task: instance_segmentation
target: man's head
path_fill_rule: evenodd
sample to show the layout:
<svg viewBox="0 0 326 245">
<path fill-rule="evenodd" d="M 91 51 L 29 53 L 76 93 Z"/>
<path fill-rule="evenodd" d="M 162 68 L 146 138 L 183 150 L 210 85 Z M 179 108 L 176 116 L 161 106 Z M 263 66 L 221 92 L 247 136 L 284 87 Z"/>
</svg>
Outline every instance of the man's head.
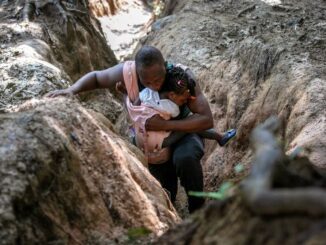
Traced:
<svg viewBox="0 0 326 245">
<path fill-rule="evenodd" d="M 143 46 L 137 53 L 135 58 L 136 68 L 137 73 L 139 76 L 140 81 L 144 86 L 156 91 L 160 90 L 164 82 L 166 73 L 164 62 L 164 59 L 161 53 L 157 48 L 150 46 Z"/>
</svg>

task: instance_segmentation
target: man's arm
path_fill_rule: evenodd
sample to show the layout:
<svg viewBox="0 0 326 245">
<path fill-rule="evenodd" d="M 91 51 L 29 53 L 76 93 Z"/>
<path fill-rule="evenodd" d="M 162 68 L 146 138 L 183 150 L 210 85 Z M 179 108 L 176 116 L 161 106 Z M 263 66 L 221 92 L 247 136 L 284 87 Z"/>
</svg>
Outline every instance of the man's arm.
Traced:
<svg viewBox="0 0 326 245">
<path fill-rule="evenodd" d="M 123 75 L 123 63 L 121 63 L 105 70 L 89 72 L 78 80 L 71 86 L 65 89 L 59 90 L 54 91 L 47 94 L 47 97 L 55 97 L 61 95 L 73 95 L 82 92 L 99 88 L 109 88 L 113 87 L 116 83 L 120 81 L 124 82 Z"/>
<path fill-rule="evenodd" d="M 163 120 L 158 116 L 155 116 L 147 120 L 145 125 L 147 130 L 158 131 L 160 130 L 173 131 L 196 132 L 208 129 L 213 127 L 213 119 L 211 111 L 208 103 L 205 97 L 202 93 L 200 87 L 198 83 L 196 83 L 195 91 L 196 91 L 196 100 L 189 100 L 188 105 L 189 109 L 195 114 L 180 120 L 171 120 L 167 121 Z"/>
</svg>

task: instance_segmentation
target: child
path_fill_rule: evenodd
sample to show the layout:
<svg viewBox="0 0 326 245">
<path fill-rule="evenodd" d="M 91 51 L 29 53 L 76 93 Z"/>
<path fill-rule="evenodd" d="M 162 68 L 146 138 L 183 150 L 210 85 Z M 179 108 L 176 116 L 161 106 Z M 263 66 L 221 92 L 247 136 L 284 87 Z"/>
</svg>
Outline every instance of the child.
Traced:
<svg viewBox="0 0 326 245">
<path fill-rule="evenodd" d="M 134 105 L 140 105 L 149 107 L 169 116 L 164 119 L 176 118 L 180 112 L 179 107 L 187 103 L 188 100 L 195 99 L 195 89 L 196 83 L 192 80 L 190 80 L 182 68 L 178 67 L 171 67 L 167 69 L 166 80 L 161 92 L 154 91 L 148 88 L 142 90 L 139 95 L 139 99 L 134 102 Z M 228 141 L 236 135 L 236 130 L 234 129 L 228 131 L 223 135 L 219 134 L 213 128 L 208 130 L 197 133 L 205 138 L 216 140 L 220 146 L 224 146 Z M 157 145 L 156 149 L 167 147 L 176 142 L 187 133 L 184 132 L 171 132 L 163 141 L 161 146 Z M 149 142 L 151 137 L 155 137 L 157 132 L 149 131 L 147 133 Z"/>
</svg>

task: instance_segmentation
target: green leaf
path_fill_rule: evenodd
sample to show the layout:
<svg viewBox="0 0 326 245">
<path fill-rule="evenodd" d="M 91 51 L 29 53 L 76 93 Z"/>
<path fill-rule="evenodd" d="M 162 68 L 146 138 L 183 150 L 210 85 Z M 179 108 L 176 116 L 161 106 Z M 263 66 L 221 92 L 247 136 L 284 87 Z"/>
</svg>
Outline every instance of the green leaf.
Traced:
<svg viewBox="0 0 326 245">
<path fill-rule="evenodd" d="M 221 200 L 225 199 L 228 193 L 228 192 L 233 185 L 231 182 L 224 182 L 220 187 L 218 192 L 196 192 L 192 191 L 188 192 L 189 195 L 199 197 L 206 197 Z"/>
<path fill-rule="evenodd" d="M 219 192 L 223 194 L 224 195 L 226 194 L 233 185 L 231 182 L 223 182 L 219 189 Z"/>
<path fill-rule="evenodd" d="M 129 239 L 131 240 L 139 238 L 147 235 L 151 233 L 151 231 L 144 227 L 138 227 L 134 228 L 130 228 L 127 233 Z"/>
<path fill-rule="evenodd" d="M 244 167 L 242 163 L 238 163 L 234 168 L 234 169 L 236 173 L 240 173 L 240 172 L 244 171 Z"/>
<path fill-rule="evenodd" d="M 224 199 L 224 197 L 221 193 L 217 192 L 199 192 L 189 191 L 188 194 L 192 196 L 201 197 L 207 197 L 222 200 L 220 199 Z"/>
</svg>

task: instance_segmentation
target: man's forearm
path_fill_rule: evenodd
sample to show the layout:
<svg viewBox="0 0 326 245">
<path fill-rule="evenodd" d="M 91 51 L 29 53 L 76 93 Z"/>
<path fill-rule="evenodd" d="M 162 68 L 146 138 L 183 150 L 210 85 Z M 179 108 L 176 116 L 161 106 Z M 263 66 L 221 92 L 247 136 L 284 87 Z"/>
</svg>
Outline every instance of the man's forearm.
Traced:
<svg viewBox="0 0 326 245">
<path fill-rule="evenodd" d="M 72 94 L 77 94 L 81 92 L 95 89 L 99 86 L 97 86 L 96 72 L 92 72 L 88 73 L 75 82 L 69 89 L 74 93 Z"/>
<path fill-rule="evenodd" d="M 213 122 L 212 118 L 209 117 L 204 115 L 194 114 L 182 120 L 169 120 L 167 121 L 162 119 L 158 117 L 154 117 L 146 121 L 146 128 L 147 130 L 156 131 L 174 131 L 193 132 L 197 132 L 208 129 L 213 127 Z"/>
</svg>

